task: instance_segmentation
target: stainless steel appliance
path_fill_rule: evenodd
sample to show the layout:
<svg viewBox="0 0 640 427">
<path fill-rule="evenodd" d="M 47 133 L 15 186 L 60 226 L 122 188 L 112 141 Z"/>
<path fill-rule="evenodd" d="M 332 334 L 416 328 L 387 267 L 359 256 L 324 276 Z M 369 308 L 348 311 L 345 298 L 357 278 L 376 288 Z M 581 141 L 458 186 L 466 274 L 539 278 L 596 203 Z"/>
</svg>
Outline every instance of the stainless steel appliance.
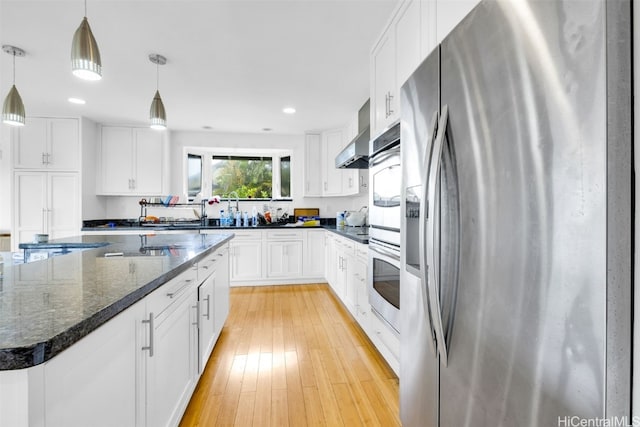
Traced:
<svg viewBox="0 0 640 427">
<path fill-rule="evenodd" d="M 336 157 L 335 164 L 337 168 L 345 168 L 368 169 L 368 164 L 370 129 L 370 100 L 367 100 L 358 112 L 358 134 Z"/>
<path fill-rule="evenodd" d="M 529 426 L 557 426 L 576 421 L 631 416 L 632 208 L 631 9 L 629 1 L 484 1 L 480 3 L 421 65 L 401 88 L 401 124 L 403 183 L 402 205 L 400 410 L 403 426 Z"/>
<path fill-rule="evenodd" d="M 396 333 L 400 333 L 400 247 L 379 241 L 370 238 L 369 245 L 369 260 L 368 264 L 369 290 L 368 294 L 370 303 L 374 313 L 394 329 Z"/>
<path fill-rule="evenodd" d="M 370 202 L 369 213 L 370 235 L 374 238 L 400 246 L 401 200 L 400 136 L 399 132 L 400 127 L 398 122 L 370 142 L 369 176 L 370 188 Z"/>
</svg>

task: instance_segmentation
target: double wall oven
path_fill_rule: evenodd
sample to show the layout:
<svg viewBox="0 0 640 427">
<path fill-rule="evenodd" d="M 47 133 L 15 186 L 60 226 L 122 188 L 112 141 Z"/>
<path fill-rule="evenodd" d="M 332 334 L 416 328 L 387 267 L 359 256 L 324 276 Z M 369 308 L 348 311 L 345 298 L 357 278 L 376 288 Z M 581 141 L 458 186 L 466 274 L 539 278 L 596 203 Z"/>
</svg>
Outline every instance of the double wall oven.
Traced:
<svg viewBox="0 0 640 427">
<path fill-rule="evenodd" d="M 395 123 L 370 142 L 369 173 L 370 177 L 369 212 L 369 301 L 375 314 L 399 333 L 400 307 L 400 234 L 401 212 L 401 184 L 402 176 L 400 166 L 400 123 Z"/>
</svg>

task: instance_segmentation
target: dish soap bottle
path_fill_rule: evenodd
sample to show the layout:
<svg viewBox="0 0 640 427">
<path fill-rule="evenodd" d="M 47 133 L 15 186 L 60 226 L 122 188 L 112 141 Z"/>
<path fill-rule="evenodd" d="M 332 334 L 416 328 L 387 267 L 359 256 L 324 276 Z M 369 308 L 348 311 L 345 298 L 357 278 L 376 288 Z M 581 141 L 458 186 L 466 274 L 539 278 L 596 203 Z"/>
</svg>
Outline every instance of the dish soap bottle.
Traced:
<svg viewBox="0 0 640 427">
<path fill-rule="evenodd" d="M 257 218 L 257 210 L 255 206 L 254 206 L 252 210 L 252 224 L 251 222 L 252 227 L 257 227 L 258 223 Z"/>
</svg>

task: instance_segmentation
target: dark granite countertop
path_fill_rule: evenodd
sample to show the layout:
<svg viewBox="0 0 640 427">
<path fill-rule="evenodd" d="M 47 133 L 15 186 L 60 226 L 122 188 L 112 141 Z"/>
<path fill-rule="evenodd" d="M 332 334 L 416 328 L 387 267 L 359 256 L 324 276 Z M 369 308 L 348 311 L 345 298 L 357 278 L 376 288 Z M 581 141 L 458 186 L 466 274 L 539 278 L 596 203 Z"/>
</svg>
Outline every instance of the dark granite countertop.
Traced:
<svg viewBox="0 0 640 427">
<path fill-rule="evenodd" d="M 360 227 L 341 227 L 337 228 L 334 226 L 325 226 L 324 228 L 330 231 L 339 235 L 350 239 L 363 244 L 368 244 L 369 236 L 368 232 L 369 230 L 368 226 Z"/>
<path fill-rule="evenodd" d="M 203 226 L 195 224 L 189 225 L 165 225 L 160 224 L 152 226 L 128 225 L 122 226 L 115 225 L 111 227 L 100 226 L 96 227 L 85 226 L 82 231 L 110 232 L 114 232 L 126 230 L 141 230 L 151 233 L 155 230 L 160 231 L 169 230 L 173 231 L 178 230 L 182 230 L 186 231 L 193 230 L 219 230 L 222 232 L 225 230 L 271 230 L 276 229 L 299 230 L 318 228 L 325 229 L 362 244 L 368 244 L 368 226 L 358 227 L 345 227 L 337 228 L 335 224 L 331 225 L 305 226 L 279 225 L 272 225 L 253 227 L 237 227 Z"/>
<path fill-rule="evenodd" d="M 218 234 L 179 234 L 146 236 L 130 235 L 84 236 L 53 241 L 42 246 L 63 245 L 68 248 L 90 248 L 68 254 L 26 264 L 4 265 L 4 273 L 0 281 L 0 370 L 7 370 L 27 368 L 47 361 L 159 287 L 189 268 L 196 262 L 233 237 L 233 232 L 222 232 Z M 105 254 L 119 254 L 112 257 Z M 126 269 L 123 263 L 123 257 L 126 261 Z M 106 246 L 94 247 L 106 243 Z"/>
</svg>

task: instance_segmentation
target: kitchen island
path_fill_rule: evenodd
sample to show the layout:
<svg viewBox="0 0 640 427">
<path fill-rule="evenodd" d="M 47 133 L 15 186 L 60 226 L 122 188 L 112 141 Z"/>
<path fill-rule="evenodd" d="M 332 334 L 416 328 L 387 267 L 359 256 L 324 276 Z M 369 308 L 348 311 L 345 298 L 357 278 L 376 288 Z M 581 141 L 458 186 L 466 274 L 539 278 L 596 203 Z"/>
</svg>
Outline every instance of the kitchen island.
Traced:
<svg viewBox="0 0 640 427">
<path fill-rule="evenodd" d="M 35 262 L 4 267 L 0 292 L 0 425 L 145 425 L 174 424 L 178 421 L 220 332 L 228 311 L 228 241 L 234 237 L 232 232 L 209 234 L 84 236 L 56 241 L 42 246 L 99 246 Z M 171 391 L 156 389 L 161 384 L 171 385 Z"/>
</svg>

